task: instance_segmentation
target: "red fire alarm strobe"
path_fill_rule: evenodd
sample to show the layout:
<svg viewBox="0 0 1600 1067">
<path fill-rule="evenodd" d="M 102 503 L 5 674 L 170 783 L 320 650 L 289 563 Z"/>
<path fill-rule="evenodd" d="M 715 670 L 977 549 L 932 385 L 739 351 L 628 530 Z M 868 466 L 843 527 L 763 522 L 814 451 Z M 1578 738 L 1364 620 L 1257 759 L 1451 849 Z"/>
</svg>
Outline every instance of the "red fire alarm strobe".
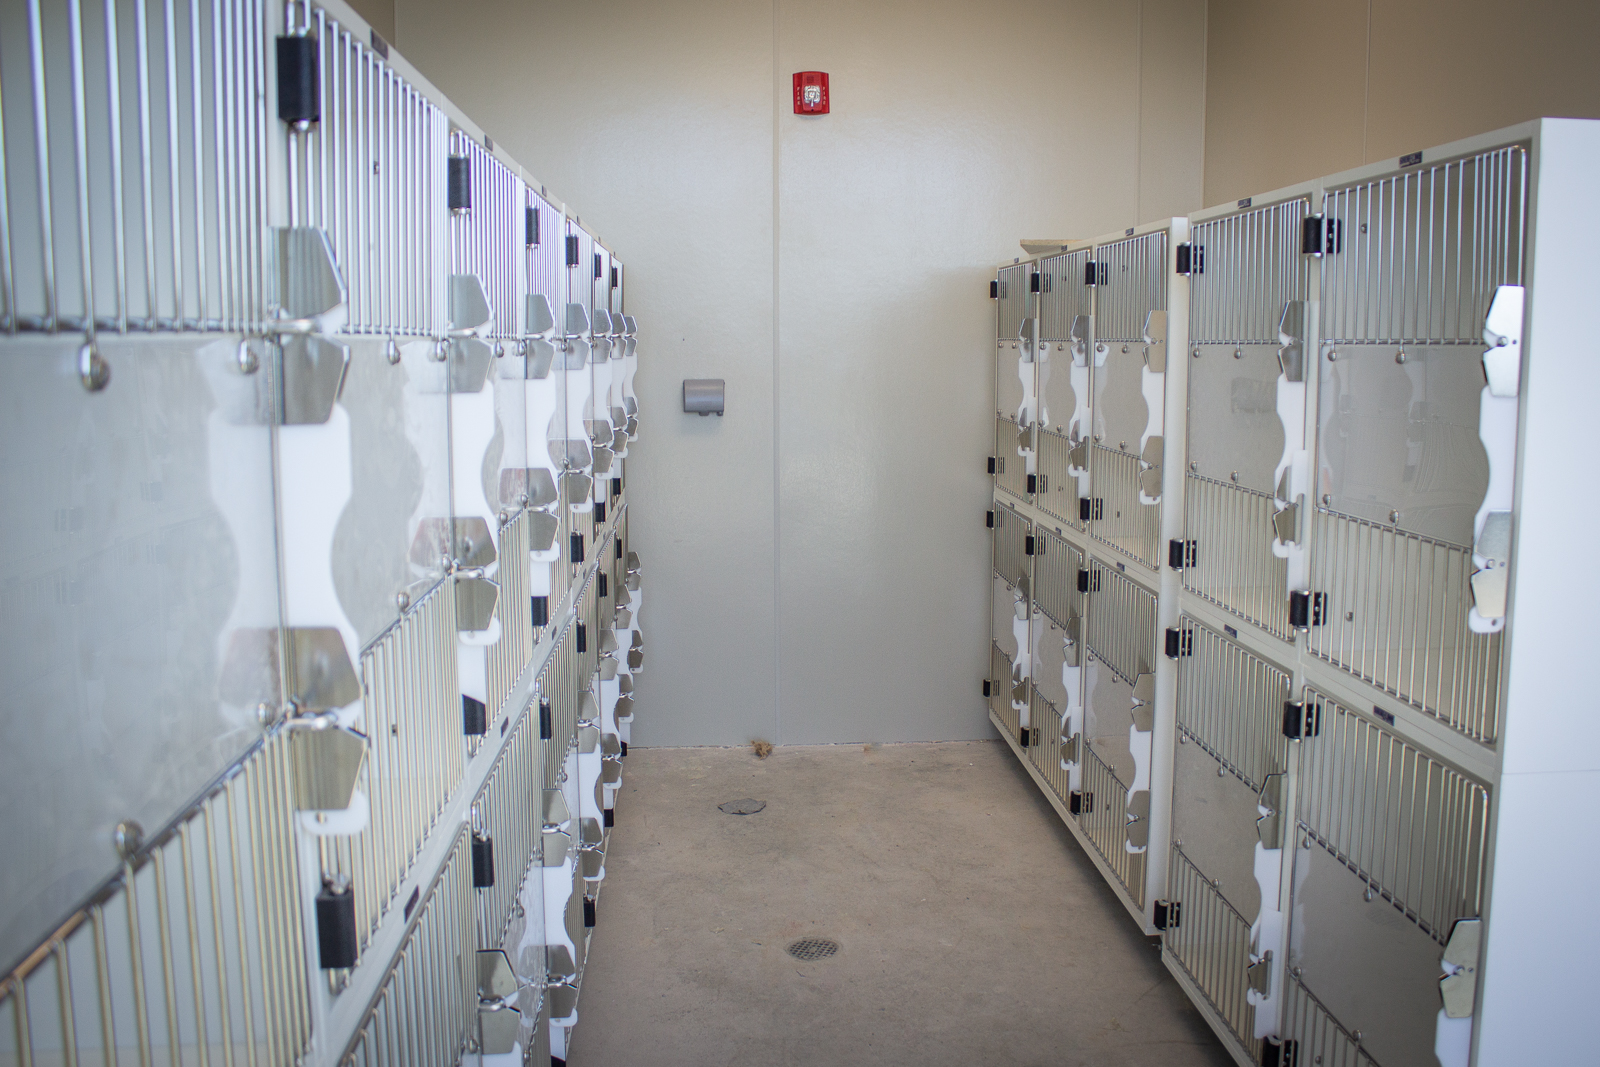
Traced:
<svg viewBox="0 0 1600 1067">
<path fill-rule="evenodd" d="M 830 110 L 828 76 L 826 72 L 806 71 L 793 74 L 794 110 L 795 114 L 827 114 Z"/>
</svg>

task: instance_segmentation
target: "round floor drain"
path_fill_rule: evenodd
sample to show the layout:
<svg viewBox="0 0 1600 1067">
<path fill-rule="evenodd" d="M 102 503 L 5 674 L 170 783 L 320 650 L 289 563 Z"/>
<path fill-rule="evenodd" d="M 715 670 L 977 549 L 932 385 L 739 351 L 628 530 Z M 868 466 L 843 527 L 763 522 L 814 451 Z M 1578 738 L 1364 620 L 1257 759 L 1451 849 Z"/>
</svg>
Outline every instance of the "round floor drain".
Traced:
<svg viewBox="0 0 1600 1067">
<path fill-rule="evenodd" d="M 787 952 L 796 959 L 811 961 L 830 957 L 837 953 L 840 947 L 839 943 L 831 939 L 821 938 L 804 938 L 787 945 Z"/>
</svg>

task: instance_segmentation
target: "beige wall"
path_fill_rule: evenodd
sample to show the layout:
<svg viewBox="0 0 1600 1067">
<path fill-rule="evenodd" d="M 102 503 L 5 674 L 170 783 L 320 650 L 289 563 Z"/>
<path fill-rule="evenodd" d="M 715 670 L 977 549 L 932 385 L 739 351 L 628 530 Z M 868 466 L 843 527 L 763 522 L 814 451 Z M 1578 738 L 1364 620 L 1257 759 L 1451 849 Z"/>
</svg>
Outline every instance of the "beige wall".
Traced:
<svg viewBox="0 0 1600 1067">
<path fill-rule="evenodd" d="M 1205 203 L 1220 203 L 1541 116 L 1600 117 L 1600 67 L 1594 52 L 1600 37 L 1600 5 L 1591 0 L 1209 0 L 1205 153 Z"/>
<path fill-rule="evenodd" d="M 395 0 L 345 0 L 367 22 L 369 26 L 388 42 L 393 43 L 395 24 Z"/>
<path fill-rule="evenodd" d="M 994 264 L 1014 258 L 1021 235 L 1088 235 L 1199 207 L 1205 26 L 1203 0 L 992 0 L 824 0 L 759 4 L 728 0 L 594 0 L 588 3 L 397 0 L 395 34 L 400 51 L 613 245 L 629 267 L 628 310 L 640 319 L 642 434 L 631 462 L 634 537 L 646 566 L 649 652 L 635 737 L 640 744 L 727 744 L 759 736 L 790 742 L 965 738 L 989 734 L 978 685 L 986 668 L 985 558 L 991 306 L 984 294 Z M 792 115 L 790 73 L 806 68 L 830 72 L 835 106 L 827 118 Z M 704 420 L 678 411 L 682 378 L 726 377 L 728 415 Z"/>
</svg>

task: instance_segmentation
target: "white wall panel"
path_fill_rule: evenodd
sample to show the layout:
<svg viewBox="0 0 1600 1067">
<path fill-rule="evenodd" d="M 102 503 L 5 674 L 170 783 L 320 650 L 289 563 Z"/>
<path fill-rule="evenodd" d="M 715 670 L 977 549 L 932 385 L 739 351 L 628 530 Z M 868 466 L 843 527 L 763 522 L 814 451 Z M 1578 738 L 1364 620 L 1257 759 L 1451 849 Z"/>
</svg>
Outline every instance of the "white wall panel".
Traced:
<svg viewBox="0 0 1600 1067">
<path fill-rule="evenodd" d="M 628 236 L 617 250 L 636 272 L 627 310 L 640 319 L 640 403 L 655 414 L 630 463 L 640 473 L 635 541 L 652 566 L 652 670 L 639 681 L 655 710 L 634 735 L 641 744 L 727 744 L 759 735 L 790 743 L 978 737 L 990 733 L 972 679 L 981 676 L 983 573 L 964 564 L 983 552 L 986 476 L 970 459 L 991 433 L 987 359 L 991 308 L 980 299 L 994 262 L 1017 254 L 1016 235 L 1080 236 L 1199 206 L 1204 5 L 1196 0 L 958 3 L 612 3 L 575 6 L 483 0 L 445 6 L 398 0 L 398 47 L 549 183 L 553 196 L 581 188 L 586 224 Z M 684 377 L 726 377 L 729 413 L 722 419 L 681 416 L 676 392 Z M 790 74 L 811 68 L 831 73 L 832 115 L 792 115 Z M 555 100 L 570 122 L 535 124 L 519 99 Z"/>
</svg>

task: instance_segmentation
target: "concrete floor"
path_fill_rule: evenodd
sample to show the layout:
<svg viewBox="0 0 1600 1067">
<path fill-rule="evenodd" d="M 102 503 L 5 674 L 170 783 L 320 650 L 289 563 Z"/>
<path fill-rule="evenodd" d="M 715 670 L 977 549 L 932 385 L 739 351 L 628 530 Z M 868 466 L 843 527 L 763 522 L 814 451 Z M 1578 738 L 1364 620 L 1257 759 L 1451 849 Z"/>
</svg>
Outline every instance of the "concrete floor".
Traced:
<svg viewBox="0 0 1600 1067">
<path fill-rule="evenodd" d="M 994 742 L 781 748 L 763 762 L 746 749 L 634 749 L 628 757 L 569 1062 L 574 1067 L 638 1065 L 962 1065 L 1223 1066 L 1232 1062 L 1162 966 L 1154 942 L 1145 939 L 1003 743 Z M 843 947 L 833 958 L 803 964 L 784 952 L 789 942 L 808 935 L 836 939 Z M 766 810 L 751 816 L 724 815 L 717 804 L 747 797 L 766 800 Z"/>
</svg>

